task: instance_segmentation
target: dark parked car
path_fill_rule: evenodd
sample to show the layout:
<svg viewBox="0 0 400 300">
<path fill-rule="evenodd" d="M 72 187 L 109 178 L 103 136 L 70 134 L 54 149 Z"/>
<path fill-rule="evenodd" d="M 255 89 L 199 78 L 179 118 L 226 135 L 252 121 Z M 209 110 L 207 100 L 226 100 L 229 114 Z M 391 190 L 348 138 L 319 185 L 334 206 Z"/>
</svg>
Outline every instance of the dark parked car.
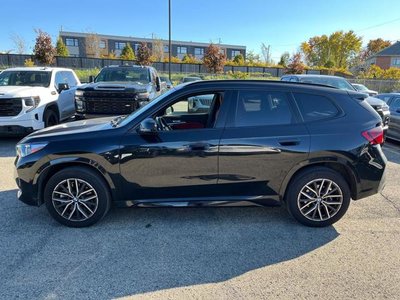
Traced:
<svg viewBox="0 0 400 300">
<path fill-rule="evenodd" d="M 344 90 L 357 91 L 357 89 L 343 77 L 336 76 L 318 75 L 309 75 L 303 74 L 301 75 L 285 75 L 281 77 L 282 82 L 283 81 L 298 82 L 331 86 Z M 373 97 L 366 98 L 366 102 L 370 104 L 378 113 L 381 117 L 382 121 L 382 125 L 385 136 L 389 126 L 390 116 L 389 108 L 385 102 L 377 98 Z M 367 92 L 363 91 L 361 92 L 368 94 Z"/>
<path fill-rule="evenodd" d="M 200 81 L 203 79 L 199 77 L 189 76 L 191 77 L 186 77 L 182 78 L 182 81 L 180 82 L 185 83 L 196 81 Z"/>
<path fill-rule="evenodd" d="M 389 129 L 387 133 L 387 137 L 395 140 L 400 141 L 400 93 L 387 93 L 385 94 L 380 94 L 375 97 L 379 98 L 386 102 L 389 106 L 391 116 Z"/>
<path fill-rule="evenodd" d="M 86 118 L 116 115 L 129 114 L 161 94 L 161 81 L 156 71 L 153 67 L 133 66 L 123 66 L 110 66 L 103 68 L 91 83 L 82 86 L 77 89 L 75 93 L 75 106 L 77 118 Z"/>
<path fill-rule="evenodd" d="M 290 214 L 301 223 L 310 226 L 327 226 L 339 220 L 345 213 L 352 199 L 357 200 L 377 193 L 383 186 L 386 160 L 380 145 L 384 139 L 379 115 L 364 101 L 365 94 L 312 85 L 270 81 L 250 81 L 229 80 L 225 81 L 200 81 L 177 86 L 127 117 L 107 118 L 78 121 L 47 128 L 31 134 L 17 144 L 16 181 L 19 188 L 18 196 L 21 201 L 34 206 L 45 204 L 50 214 L 59 222 L 68 226 L 80 227 L 92 225 L 106 215 L 111 205 L 144 207 L 167 206 L 183 206 L 278 205 L 285 202 Z M 188 98 L 201 95 L 214 95 L 208 112 L 192 113 L 188 112 Z"/>
<path fill-rule="evenodd" d="M 364 85 L 360 84 L 352 83 L 352 86 L 358 91 L 367 93 L 369 96 L 376 97 L 374 96 L 378 95 L 378 93 L 377 91 L 371 90 Z"/>
</svg>

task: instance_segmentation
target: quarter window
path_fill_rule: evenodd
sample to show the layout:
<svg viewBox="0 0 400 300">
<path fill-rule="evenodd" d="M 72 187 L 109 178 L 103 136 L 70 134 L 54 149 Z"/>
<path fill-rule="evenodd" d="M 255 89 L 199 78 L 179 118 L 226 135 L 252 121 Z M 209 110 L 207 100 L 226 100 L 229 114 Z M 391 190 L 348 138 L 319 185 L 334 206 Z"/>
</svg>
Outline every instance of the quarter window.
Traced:
<svg viewBox="0 0 400 300">
<path fill-rule="evenodd" d="M 340 113 L 338 109 L 332 102 L 329 98 L 323 96 L 317 95 L 298 93 L 294 93 L 295 98 L 297 102 L 301 113 L 305 122 L 315 121 L 318 120 L 331 118 L 336 116 Z"/>
<path fill-rule="evenodd" d="M 293 115 L 290 107 L 288 98 L 286 94 L 281 92 L 253 91 L 240 91 L 238 96 L 235 117 L 235 127 L 257 126 L 280 125 L 291 124 L 293 120 Z"/>
</svg>

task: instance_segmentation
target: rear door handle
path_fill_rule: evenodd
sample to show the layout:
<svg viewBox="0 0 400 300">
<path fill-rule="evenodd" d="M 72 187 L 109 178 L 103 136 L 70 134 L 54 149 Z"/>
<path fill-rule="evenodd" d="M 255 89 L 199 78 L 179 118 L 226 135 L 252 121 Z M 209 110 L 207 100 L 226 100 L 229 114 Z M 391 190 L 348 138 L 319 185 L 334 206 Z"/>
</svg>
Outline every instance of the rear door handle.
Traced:
<svg viewBox="0 0 400 300">
<path fill-rule="evenodd" d="M 295 146 L 300 144 L 300 141 L 298 140 L 279 140 L 278 143 L 282 146 Z"/>
</svg>

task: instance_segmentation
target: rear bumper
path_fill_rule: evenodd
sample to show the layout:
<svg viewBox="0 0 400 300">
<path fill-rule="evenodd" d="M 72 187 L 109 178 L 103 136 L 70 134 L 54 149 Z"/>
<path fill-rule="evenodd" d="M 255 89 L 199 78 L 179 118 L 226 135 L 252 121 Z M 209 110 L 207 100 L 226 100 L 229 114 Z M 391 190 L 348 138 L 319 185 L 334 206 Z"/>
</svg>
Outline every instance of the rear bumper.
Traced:
<svg viewBox="0 0 400 300">
<path fill-rule="evenodd" d="M 359 178 L 357 188 L 357 194 L 354 200 L 358 200 L 381 192 L 385 185 L 386 181 L 386 168 L 387 160 L 380 146 L 369 146 L 364 149 L 361 153 L 360 157 L 359 162 L 356 167 Z"/>
</svg>

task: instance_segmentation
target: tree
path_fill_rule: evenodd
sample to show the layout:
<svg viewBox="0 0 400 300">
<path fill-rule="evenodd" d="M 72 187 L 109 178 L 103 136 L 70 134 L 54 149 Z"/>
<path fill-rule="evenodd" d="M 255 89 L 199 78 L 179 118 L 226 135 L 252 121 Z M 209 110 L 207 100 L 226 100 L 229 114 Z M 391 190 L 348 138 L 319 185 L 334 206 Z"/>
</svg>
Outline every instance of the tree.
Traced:
<svg viewBox="0 0 400 300">
<path fill-rule="evenodd" d="M 56 49 L 53 47 L 51 38 L 49 34 L 39 29 L 35 30 L 37 34 L 36 41 L 34 49 L 34 55 L 35 57 L 40 63 L 49 65 L 53 63 L 54 57 L 56 53 Z"/>
<path fill-rule="evenodd" d="M 163 61 L 164 57 L 164 45 L 161 39 L 153 39 L 152 46 L 152 54 L 154 61 L 160 62 Z"/>
<path fill-rule="evenodd" d="M 189 54 L 185 54 L 183 58 L 182 57 L 182 61 L 183 63 L 192 64 L 198 64 L 199 62 L 193 55 Z"/>
<path fill-rule="evenodd" d="M 290 56 L 289 52 L 284 52 L 281 56 L 278 65 L 280 65 L 284 67 L 286 67 L 287 66 L 289 62 Z"/>
<path fill-rule="evenodd" d="M 301 58 L 301 53 L 297 52 L 299 53 L 295 53 L 289 61 L 289 63 L 287 66 L 286 74 L 302 74 L 305 68 Z"/>
<path fill-rule="evenodd" d="M 100 40 L 99 36 L 95 33 L 89 33 L 86 37 L 84 43 L 85 44 L 86 56 L 89 57 L 99 58 L 100 56 Z"/>
<path fill-rule="evenodd" d="M 248 63 L 250 65 L 257 63 L 260 63 L 261 61 L 260 56 L 259 54 L 255 54 L 253 50 L 249 51 L 246 55 L 246 63 Z"/>
<path fill-rule="evenodd" d="M 137 55 L 137 60 L 138 64 L 145 66 L 151 65 L 151 52 L 147 45 L 147 43 L 143 42 L 141 42 L 138 47 L 136 57 Z"/>
<path fill-rule="evenodd" d="M 385 48 L 386 48 L 392 45 L 391 41 L 387 40 L 383 40 L 382 38 L 377 38 L 379 39 L 371 40 L 369 41 L 366 47 L 362 52 L 361 56 L 361 60 L 365 60 L 369 57 L 379 52 Z"/>
<path fill-rule="evenodd" d="M 206 49 L 203 58 L 203 63 L 210 73 L 214 73 L 214 74 L 223 72 L 224 66 L 226 62 L 226 57 L 219 46 L 212 44 L 210 44 Z"/>
<path fill-rule="evenodd" d="M 326 35 L 311 37 L 308 42 L 303 42 L 300 48 L 306 59 L 309 66 L 323 66 L 327 64 L 330 65 L 329 61 L 332 62 L 334 67 L 339 68 L 348 68 L 350 61 L 361 51 L 362 38 L 358 36 L 352 31 L 345 32 L 341 31 L 337 31 L 328 36 Z"/>
<path fill-rule="evenodd" d="M 22 54 L 26 53 L 26 45 L 25 41 L 22 37 L 17 34 L 13 33 L 12 35 L 11 33 L 11 39 L 13 42 L 15 46 L 17 54 Z"/>
<path fill-rule="evenodd" d="M 264 58 L 266 64 L 271 64 L 272 60 L 271 58 L 270 45 L 266 46 L 263 42 L 261 45 L 262 54 Z"/>
<path fill-rule="evenodd" d="M 124 60 L 135 60 L 136 58 L 133 50 L 130 44 L 131 43 L 127 43 L 125 47 L 123 49 L 121 53 L 120 58 Z"/>
<path fill-rule="evenodd" d="M 69 52 L 61 37 L 59 37 L 56 44 L 56 54 L 59 56 L 65 57 L 69 56 Z"/>
<path fill-rule="evenodd" d="M 243 55 L 242 54 L 238 54 L 233 58 L 233 62 L 237 65 L 239 66 L 244 65 L 245 60 L 244 59 Z"/>
</svg>

